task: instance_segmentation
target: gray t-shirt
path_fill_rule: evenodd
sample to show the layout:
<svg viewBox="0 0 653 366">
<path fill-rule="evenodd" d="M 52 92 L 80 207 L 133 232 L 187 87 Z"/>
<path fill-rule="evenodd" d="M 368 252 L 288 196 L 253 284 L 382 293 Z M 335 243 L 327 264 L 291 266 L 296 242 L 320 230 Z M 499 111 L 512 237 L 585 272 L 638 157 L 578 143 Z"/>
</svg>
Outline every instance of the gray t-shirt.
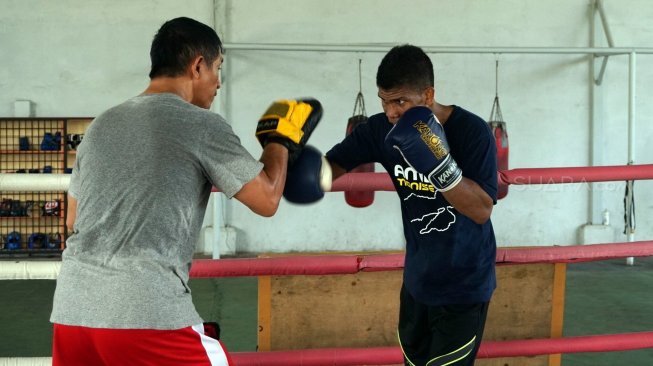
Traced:
<svg viewBox="0 0 653 366">
<path fill-rule="evenodd" d="M 260 173 L 263 165 L 246 151 L 231 128 L 221 116 L 188 103 L 173 94 L 139 95 L 101 114 L 91 123 L 78 150 L 68 193 L 78 201 L 74 234 L 68 239 L 54 297 L 51 321 L 62 324 L 102 328 L 177 329 L 203 322 L 193 306 L 188 280 L 191 263 L 212 185 L 217 187 L 229 198 Z"/>
</svg>

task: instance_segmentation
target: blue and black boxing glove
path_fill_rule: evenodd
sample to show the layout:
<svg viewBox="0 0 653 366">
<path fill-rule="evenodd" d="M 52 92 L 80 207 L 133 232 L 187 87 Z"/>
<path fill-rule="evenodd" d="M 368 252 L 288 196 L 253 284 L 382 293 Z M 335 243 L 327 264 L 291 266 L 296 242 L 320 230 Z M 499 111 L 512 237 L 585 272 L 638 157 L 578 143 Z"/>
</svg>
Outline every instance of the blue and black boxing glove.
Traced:
<svg viewBox="0 0 653 366">
<path fill-rule="evenodd" d="M 434 186 L 437 191 L 444 192 L 454 188 L 462 179 L 462 171 L 449 153 L 449 147 L 443 127 L 429 108 L 421 106 L 407 110 L 389 132 L 384 140 L 386 148 L 397 149 L 405 161 L 418 172 L 425 175 Z"/>
<path fill-rule="evenodd" d="M 318 149 L 310 145 L 306 145 L 299 153 L 293 165 L 289 167 L 283 194 L 284 198 L 290 202 L 300 204 L 307 204 L 316 202 L 323 198 L 325 191 L 330 191 L 332 183 L 332 173 L 331 168 L 327 160 Z"/>
</svg>

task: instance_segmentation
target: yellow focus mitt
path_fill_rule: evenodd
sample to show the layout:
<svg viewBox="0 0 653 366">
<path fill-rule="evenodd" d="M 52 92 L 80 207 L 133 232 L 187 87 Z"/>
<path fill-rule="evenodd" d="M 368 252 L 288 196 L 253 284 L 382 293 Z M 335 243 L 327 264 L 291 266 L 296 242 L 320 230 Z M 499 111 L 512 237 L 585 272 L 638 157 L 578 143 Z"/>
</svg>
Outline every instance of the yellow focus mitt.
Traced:
<svg viewBox="0 0 653 366">
<path fill-rule="evenodd" d="M 322 117 L 322 106 L 318 100 L 311 98 L 303 98 L 305 99 L 287 100 L 280 100 L 273 102 L 263 114 L 259 120 L 256 130 L 256 136 L 263 147 L 272 142 L 279 143 L 286 147 L 289 151 L 289 162 L 293 162 L 301 150 L 305 145 L 313 131 Z"/>
</svg>

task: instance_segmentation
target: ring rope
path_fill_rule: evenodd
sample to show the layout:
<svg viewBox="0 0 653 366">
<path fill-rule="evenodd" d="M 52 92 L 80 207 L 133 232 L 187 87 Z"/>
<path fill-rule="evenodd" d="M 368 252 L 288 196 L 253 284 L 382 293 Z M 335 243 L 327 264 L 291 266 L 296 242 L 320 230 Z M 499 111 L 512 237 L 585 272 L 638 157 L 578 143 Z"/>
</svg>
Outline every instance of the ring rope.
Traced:
<svg viewBox="0 0 653 366">
<path fill-rule="evenodd" d="M 653 348 L 653 331 L 626 333 L 568 337 L 519 340 L 493 341 L 483 341 L 478 352 L 477 358 L 522 357 L 527 357 L 556 354 L 627 351 L 640 349 Z M 330 348 L 281 351 L 243 352 L 234 352 L 230 354 L 236 366 L 290 366 L 294 365 L 309 366 L 335 365 L 340 366 L 377 365 L 399 364 L 403 362 L 403 355 L 400 347 L 372 347 L 370 348 Z M 38 358 L 0 358 L 0 364 L 4 365 L 29 366 L 51 365 L 51 358 L 45 357 Z"/>
<path fill-rule="evenodd" d="M 190 272 L 190 277 L 195 278 L 285 275 L 320 275 L 353 274 L 359 272 L 402 270 L 404 263 L 404 253 L 394 254 L 358 255 L 306 255 L 263 258 L 244 258 L 198 259 L 193 261 Z M 544 263 L 572 263 L 620 258 L 653 256 L 653 241 L 639 241 L 635 242 L 526 248 L 497 248 L 496 263 L 502 265 Z M 61 261 L 20 261 L 16 262 L 5 262 L 0 268 L 0 280 L 37 279 L 56 279 L 61 266 Z"/>
<path fill-rule="evenodd" d="M 477 358 L 522 357 L 527 357 L 543 355 L 569 353 L 602 352 L 624 351 L 649 348 L 653 348 L 653 332 L 635 332 L 629 333 L 567 337 L 548 339 L 509 340 L 505 341 L 483 341 L 478 352 Z M 348 348 L 333 348 L 287 351 L 252 352 L 233 353 L 233 358 L 237 366 L 276 366 L 299 365 L 306 366 L 337 365 L 342 366 L 402 364 L 404 355 L 399 347 L 373 347 L 356 349 Z"/>
<path fill-rule="evenodd" d="M 653 164 L 645 164 L 641 165 L 580 167 L 536 168 L 526 168 L 498 171 L 499 180 L 503 183 L 517 185 L 554 184 L 602 182 L 609 181 L 644 180 L 653 179 Z M 66 191 L 70 181 L 70 174 L 30 174 L 0 173 L 0 192 L 13 191 Z M 334 181 L 331 191 L 395 191 L 391 178 L 387 173 L 380 173 L 369 172 L 365 173 L 348 173 Z M 219 192 L 217 188 L 213 187 L 213 192 Z"/>
</svg>

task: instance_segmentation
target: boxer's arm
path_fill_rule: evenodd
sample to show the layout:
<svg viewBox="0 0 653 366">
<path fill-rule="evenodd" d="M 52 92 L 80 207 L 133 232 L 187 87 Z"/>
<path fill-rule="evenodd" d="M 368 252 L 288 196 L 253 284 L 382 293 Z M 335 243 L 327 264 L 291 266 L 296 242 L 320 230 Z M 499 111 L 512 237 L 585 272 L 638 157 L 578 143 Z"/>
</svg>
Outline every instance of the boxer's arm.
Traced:
<svg viewBox="0 0 653 366">
<path fill-rule="evenodd" d="M 443 127 L 428 108 L 422 107 L 415 107 L 405 112 L 399 120 L 387 135 L 385 141 L 386 147 L 397 149 L 409 165 L 428 177 L 436 189 L 457 211 L 466 216 L 478 224 L 483 224 L 489 219 L 493 205 L 493 200 L 477 183 L 470 179 L 462 176 L 462 171 L 449 153 L 449 147 Z"/>
<path fill-rule="evenodd" d="M 379 161 L 383 155 L 383 145 L 378 144 L 380 136 L 386 133 L 384 128 L 388 125 L 385 121 L 385 116 L 381 117 L 380 114 L 369 118 L 368 122 L 359 124 L 339 143 L 335 145 L 326 153 L 326 157 L 329 162 L 332 172 L 334 181 L 338 178 L 362 164 Z"/>
<path fill-rule="evenodd" d="M 68 195 L 67 205 L 66 210 L 67 217 L 66 218 L 66 225 L 69 231 L 69 232 L 73 232 L 74 222 L 75 224 L 76 216 L 77 200 L 73 197 L 70 195 Z"/>
<path fill-rule="evenodd" d="M 346 170 L 336 163 L 329 161 L 329 163 L 332 173 L 332 181 L 334 181 L 341 176 L 345 174 L 346 174 Z"/>
<path fill-rule="evenodd" d="M 244 185 L 234 197 L 256 213 L 260 215 L 269 217 L 276 213 L 285 186 L 289 160 L 295 160 L 320 120 L 322 115 L 322 108 L 320 102 L 310 98 L 297 100 L 283 100 L 274 102 L 264 113 L 258 122 L 255 135 L 263 147 L 263 152 L 260 160 L 264 166 L 262 171 L 252 180 Z"/>
<path fill-rule="evenodd" d="M 468 217 L 478 224 L 482 224 L 489 219 L 494 205 L 490 197 L 477 183 L 470 179 L 463 177 L 461 181 L 457 186 L 450 190 L 442 193 L 447 201 L 459 212 Z M 333 181 L 346 173 L 346 170 L 335 163 L 330 161 L 331 170 L 332 170 Z"/>
<path fill-rule="evenodd" d="M 468 217 L 478 224 L 483 224 L 489 219 L 494 205 L 491 197 L 474 181 L 468 178 L 463 177 L 460 183 L 453 188 L 445 192 L 441 192 L 446 200 L 460 213 Z"/>
<path fill-rule="evenodd" d="M 277 143 L 270 143 L 265 146 L 260 160 L 264 165 L 262 171 L 252 180 L 244 185 L 241 189 L 234 197 L 249 208 L 255 213 L 264 216 L 269 217 L 275 214 L 278 208 L 285 184 L 287 171 L 288 159 L 288 149 Z"/>
</svg>

